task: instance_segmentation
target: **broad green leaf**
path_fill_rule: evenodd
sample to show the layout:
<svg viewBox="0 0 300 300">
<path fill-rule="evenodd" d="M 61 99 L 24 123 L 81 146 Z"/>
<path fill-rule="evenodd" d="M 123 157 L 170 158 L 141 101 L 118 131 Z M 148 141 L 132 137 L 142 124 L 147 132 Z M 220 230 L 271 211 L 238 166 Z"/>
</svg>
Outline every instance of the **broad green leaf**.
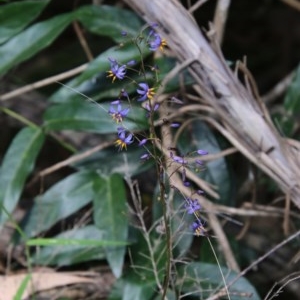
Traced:
<svg viewBox="0 0 300 300">
<path fill-rule="evenodd" d="M 284 100 L 284 106 L 286 110 L 287 111 L 295 115 L 300 112 L 300 65 L 299 65 L 294 78 L 287 91 L 287 93 Z"/>
<path fill-rule="evenodd" d="M 110 70 L 110 64 L 108 58 L 115 58 L 120 64 L 124 64 L 131 60 L 140 61 L 142 57 L 137 47 L 133 44 L 129 44 L 122 47 L 113 47 L 103 52 L 89 64 L 85 71 L 74 79 L 70 81 L 63 87 L 59 89 L 56 93 L 51 96 L 50 101 L 55 102 L 72 102 L 72 100 L 83 100 L 84 96 L 82 94 L 86 95 L 96 101 L 100 99 L 110 99 L 115 100 L 119 95 L 122 88 L 123 88 L 129 93 L 134 92 L 137 86 L 131 82 L 132 80 L 125 79 L 121 81 L 116 80 L 113 84 L 110 78 L 108 80 L 106 72 Z M 141 50 L 144 58 L 150 53 L 148 49 L 142 46 Z M 130 77 L 134 79 L 138 79 L 135 73 L 129 72 Z"/>
<path fill-rule="evenodd" d="M 40 0 L 38 1 L 27 1 L 15 2 L 11 3 L 1 6 L 0 13 L 0 44 L 4 43 L 5 41 L 9 39 L 13 36 L 18 33 L 24 28 L 33 20 L 34 20 L 49 2 L 49 0 Z"/>
<path fill-rule="evenodd" d="M 190 125 L 187 130 L 184 131 L 179 140 L 179 148 L 182 154 L 186 154 L 190 153 L 199 149 L 205 150 L 209 152 L 209 154 L 216 154 L 222 150 L 217 139 L 214 134 L 211 130 L 205 123 L 201 121 L 195 120 Z M 205 169 L 199 173 L 199 176 L 206 181 L 218 187 L 217 191 L 220 197 L 220 200 L 216 200 L 222 203 L 228 205 L 232 205 L 232 197 L 231 192 L 232 192 L 230 172 L 229 172 L 225 158 L 219 158 L 205 164 Z"/>
<path fill-rule="evenodd" d="M 22 32 L 12 38 L 6 43 L 0 46 L 0 55 L 1 59 L 0 70 L 0 75 L 5 74 L 9 69 L 31 57 L 37 53 L 41 50 L 50 45 L 67 26 L 71 22 L 73 18 L 73 14 L 65 14 L 53 18 L 49 20 L 34 24 Z"/>
<path fill-rule="evenodd" d="M 150 168 L 154 165 L 154 160 L 151 159 L 143 163 L 140 158 L 142 155 L 146 153 L 145 149 L 141 147 L 136 147 L 136 143 L 128 147 L 127 151 L 117 151 L 117 147 L 111 147 L 107 149 L 101 151 L 73 165 L 76 169 L 97 170 L 101 169 L 101 174 L 109 176 L 114 173 L 118 173 L 124 176 L 128 176 L 132 177 L 144 172 Z"/>
<path fill-rule="evenodd" d="M 292 137 L 294 132 L 297 128 L 297 118 L 300 114 L 300 64 L 293 79 L 293 80 L 288 89 L 284 99 L 284 112 L 280 111 L 272 116 L 275 120 L 275 123 L 279 128 L 283 135 L 290 137 Z"/>
<path fill-rule="evenodd" d="M 126 197 L 126 193 L 123 178 L 118 174 L 114 174 L 109 177 L 100 177 L 94 184 L 95 193 L 96 193 L 94 200 L 94 223 L 103 233 L 103 240 L 125 241 L 128 236 L 128 215 Z M 116 277 L 120 277 L 122 270 L 126 248 L 124 247 L 113 248 L 106 248 L 106 257 L 113 272 Z"/>
<path fill-rule="evenodd" d="M 80 209 L 92 201 L 94 195 L 93 186 L 94 181 L 96 180 L 98 176 L 95 172 L 83 171 L 70 175 L 59 182 L 52 187 L 41 196 L 36 197 L 34 205 L 25 219 L 25 223 L 23 227 L 25 234 L 29 237 L 35 236 L 51 227 L 60 220 L 64 219 Z"/>
<path fill-rule="evenodd" d="M 75 228 L 71 230 L 66 231 L 56 236 L 53 240 L 64 240 L 65 242 L 59 246 L 59 243 L 54 244 L 57 246 L 53 247 L 53 243 L 38 250 L 32 258 L 34 263 L 38 264 L 47 265 L 65 266 L 86 261 L 95 260 L 101 260 L 105 258 L 105 254 L 102 242 L 101 246 L 101 242 L 103 239 L 103 232 L 101 231 L 93 225 L 89 225 L 81 228 Z M 68 245 L 68 239 L 70 243 Z M 87 243 L 86 241 L 90 241 Z"/>
<path fill-rule="evenodd" d="M 55 104 L 47 110 L 44 117 L 45 121 L 45 128 L 48 130 L 70 130 L 85 131 L 101 133 L 115 133 L 120 124 L 116 124 L 108 113 L 109 104 L 100 105 L 82 100 L 75 100 L 70 103 Z M 147 120 L 145 117 L 145 110 L 138 106 L 132 106 L 127 118 L 123 123 L 124 127 L 130 130 L 144 129 L 148 127 Z"/>
<path fill-rule="evenodd" d="M 38 128 L 33 128 L 29 127 L 23 129 L 17 134 L 6 153 L 3 159 L 2 165 L 0 169 L 0 205 L 5 208 L 8 213 L 12 212 L 16 206 L 22 192 L 27 177 L 33 169 L 36 158 L 44 141 L 44 133 Z M 5 212 L 1 209 L 0 218 L 0 224 L 3 224 L 8 218 Z"/>
<path fill-rule="evenodd" d="M 220 289 L 224 287 L 224 283 L 218 266 L 213 264 L 205 263 L 192 262 L 184 265 L 178 268 L 178 285 L 180 288 L 182 293 L 190 293 L 198 298 L 200 297 L 204 299 L 208 298 L 212 292 L 217 293 Z M 247 279 L 243 277 L 238 279 L 235 283 L 231 285 L 230 284 L 235 278 L 239 274 L 227 268 L 223 267 L 221 269 L 226 281 L 226 286 L 230 285 L 229 289 L 229 293 L 234 293 L 230 295 L 231 300 L 240 300 L 245 299 L 245 294 L 249 294 L 249 299 L 254 300 L 261 300 L 255 288 L 251 285 Z M 238 294 L 243 294 L 239 297 Z"/>
<path fill-rule="evenodd" d="M 123 31 L 127 32 L 128 36 L 135 38 L 142 26 L 142 21 L 136 14 L 131 11 L 116 7 L 101 5 L 103 6 L 88 6 L 82 7 L 77 10 L 75 14 L 82 23 L 90 32 L 104 36 L 110 37 L 118 43 L 121 42 L 126 42 L 126 38 L 120 33 Z"/>
</svg>

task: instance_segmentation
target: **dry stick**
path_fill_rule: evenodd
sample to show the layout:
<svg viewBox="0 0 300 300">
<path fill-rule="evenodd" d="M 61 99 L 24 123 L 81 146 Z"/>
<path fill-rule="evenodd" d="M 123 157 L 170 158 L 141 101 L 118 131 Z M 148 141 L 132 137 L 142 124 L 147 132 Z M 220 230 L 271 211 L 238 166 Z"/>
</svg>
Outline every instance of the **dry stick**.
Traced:
<svg viewBox="0 0 300 300">
<path fill-rule="evenodd" d="M 56 83 L 59 81 L 69 78 L 82 72 L 87 68 L 88 64 L 84 64 L 80 66 L 66 72 L 64 72 L 60 74 L 52 76 L 42 80 L 36 82 L 25 86 L 0 96 L 0 101 L 5 101 L 7 100 L 15 97 L 28 92 L 51 84 Z"/>
<path fill-rule="evenodd" d="M 221 248 L 230 269 L 234 270 L 239 272 L 239 267 L 236 261 L 229 243 L 221 225 L 218 219 L 215 214 L 216 212 L 214 204 L 205 198 L 200 196 L 197 197 L 200 203 L 204 210 L 208 212 L 209 223 L 214 233 L 217 237 L 218 242 Z M 169 175 L 170 184 L 177 188 L 181 193 L 187 197 L 190 197 L 191 192 L 188 188 L 183 185 L 182 181 L 177 173 L 178 169 L 177 165 L 172 163 L 172 164 L 168 166 L 167 171 Z M 155 146 L 160 147 L 165 157 L 169 157 L 169 152 L 167 148 L 159 146 L 158 144 Z"/>
<path fill-rule="evenodd" d="M 296 9 L 300 11 L 300 2 L 297 0 L 280 0 L 283 2 Z"/>
<path fill-rule="evenodd" d="M 219 44 L 223 44 L 222 43 L 225 27 L 226 21 L 227 19 L 228 11 L 230 4 L 231 0 L 218 0 L 214 16 L 214 20 L 213 21 L 216 32 L 216 37 Z"/>
<path fill-rule="evenodd" d="M 260 257 L 237 275 L 228 285 L 227 288 L 228 288 L 236 282 L 243 276 L 260 263 L 264 260 L 270 255 L 275 252 L 280 248 L 294 239 L 298 236 L 300 235 L 300 230 L 295 233 L 280 243 L 278 244 L 270 250 Z M 221 288 L 223 289 L 219 291 L 219 293 L 205 300 L 215 300 L 225 293 L 225 288 Z"/>
<path fill-rule="evenodd" d="M 79 25 L 77 21 L 74 21 L 73 23 L 73 27 L 75 31 L 79 41 L 89 61 L 91 62 L 94 58 L 92 53 L 85 38 Z"/>
<path fill-rule="evenodd" d="M 42 177 L 54 172 L 64 167 L 68 166 L 73 163 L 80 161 L 105 148 L 112 145 L 112 142 L 106 142 L 99 145 L 84 152 L 73 156 L 52 166 L 48 168 L 43 170 L 44 171 L 39 172 L 39 176 Z"/>
<path fill-rule="evenodd" d="M 124 0 L 149 23 L 156 22 L 161 25 L 157 29 L 167 41 L 169 46 L 180 61 L 194 59 L 198 61 L 190 66 L 189 70 L 200 88 L 200 95 L 214 108 L 217 115 L 222 121 L 224 127 L 231 131 L 235 138 L 235 146 L 240 150 L 242 146 L 246 154 L 259 168 L 263 167 L 265 172 L 272 175 L 280 187 L 285 193 L 290 192 L 292 202 L 300 208 L 300 177 L 297 173 L 292 163 L 295 158 L 289 145 L 280 136 L 275 127 L 270 125 L 266 116 L 250 93 L 243 86 L 235 76 L 224 59 L 220 50 L 216 45 L 212 46 L 203 35 L 192 17 L 181 4 L 174 0 L 154 0 L 150 1 L 144 0 Z M 239 149 L 236 144 L 240 144 Z"/>
<path fill-rule="evenodd" d="M 275 87 L 274 87 L 265 95 L 261 97 L 263 102 L 267 103 L 268 104 L 272 102 L 282 95 L 287 90 L 291 83 L 295 75 L 295 71 L 293 71 L 285 77 L 278 83 L 277 83 Z"/>
<path fill-rule="evenodd" d="M 187 10 L 191 13 L 192 13 L 202 6 L 204 3 L 208 1 L 209 0 L 199 0 Z"/>
</svg>

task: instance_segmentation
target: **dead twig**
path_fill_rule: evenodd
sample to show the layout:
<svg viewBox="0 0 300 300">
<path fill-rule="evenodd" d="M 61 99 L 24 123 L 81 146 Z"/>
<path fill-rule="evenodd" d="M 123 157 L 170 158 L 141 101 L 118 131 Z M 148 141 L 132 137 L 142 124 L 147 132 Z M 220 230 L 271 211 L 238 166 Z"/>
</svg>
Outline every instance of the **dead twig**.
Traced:
<svg viewBox="0 0 300 300">
<path fill-rule="evenodd" d="M 83 65 L 57 75 L 52 76 L 47 78 L 25 86 L 14 90 L 10 92 L 0 96 L 0 101 L 5 101 L 23 94 L 36 89 L 52 84 L 57 82 L 74 76 L 82 72 L 87 68 L 88 64 L 83 64 Z"/>
<path fill-rule="evenodd" d="M 224 36 L 225 26 L 227 19 L 228 12 L 231 1 L 232 0 L 218 0 L 217 5 L 215 11 L 213 23 L 214 23 L 214 28 L 216 32 L 216 38 L 219 44 L 222 44 L 223 36 Z"/>
</svg>

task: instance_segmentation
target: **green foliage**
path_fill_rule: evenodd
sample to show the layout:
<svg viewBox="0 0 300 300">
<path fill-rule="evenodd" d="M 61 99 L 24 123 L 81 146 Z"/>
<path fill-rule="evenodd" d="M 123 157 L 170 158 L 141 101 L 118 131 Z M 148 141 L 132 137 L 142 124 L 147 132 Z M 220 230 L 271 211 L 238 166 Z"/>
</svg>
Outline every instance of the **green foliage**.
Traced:
<svg viewBox="0 0 300 300">
<path fill-rule="evenodd" d="M 221 273 L 217 265 L 194 261 L 178 267 L 178 261 L 189 261 L 195 235 L 189 228 L 195 216 L 186 214 L 184 196 L 175 192 L 171 203 L 166 203 L 164 198 L 173 192 L 166 180 L 154 176 L 163 177 L 164 168 L 171 162 L 162 158 L 163 150 L 154 143 L 163 139 L 154 123 L 157 117 L 164 121 L 160 124 L 167 123 L 157 114 L 146 117 L 147 109 L 141 107 L 136 90 L 139 82 L 144 81 L 157 90 L 165 77 L 177 65 L 174 59 L 154 56 L 147 45 L 149 34 L 140 18 L 131 11 L 111 6 L 81 6 L 72 11 L 32 23 L 50 1 L 21 1 L 3 5 L 0 14 L 0 56 L 0 75 L 4 75 L 22 63 L 29 60 L 56 41 L 73 21 L 78 21 L 87 33 L 110 38 L 116 45 L 98 52 L 83 72 L 65 84 L 57 83 L 56 90 L 48 98 L 49 105 L 44 112 L 42 124 L 21 129 L 12 141 L 3 159 L 0 171 L 0 201 L 2 208 L 0 216 L 0 225 L 4 225 L 13 212 L 26 188 L 26 181 L 30 175 L 38 175 L 39 170 L 35 167 L 36 159 L 44 144 L 45 135 L 52 135 L 63 145 L 61 132 L 94 133 L 104 141 L 115 141 L 118 127 L 122 126 L 140 140 L 146 136 L 148 140 L 147 146 L 137 147 L 137 140 L 127 151 L 120 152 L 114 147 L 108 147 L 79 161 L 72 161 L 78 156 L 70 156 L 69 165 L 74 173 L 59 180 L 36 196 L 20 226 L 24 234 L 15 239 L 16 243 L 31 248 L 31 262 L 35 265 L 74 267 L 78 263 L 95 261 L 107 262 L 117 279 L 109 298 L 110 300 L 159 299 L 164 289 L 169 299 L 176 299 L 185 293 L 204 298 L 209 295 L 207 287 L 222 288 Z M 201 121 L 195 111 L 195 119 L 181 132 L 178 143 L 180 152 L 189 157 L 190 152 L 202 148 L 213 154 L 222 150 L 214 131 Z M 219 188 L 220 203 L 232 206 L 231 181 L 228 164 L 224 157 L 206 164 L 206 170 L 198 175 Z M 130 111 L 124 122 L 116 124 L 109 113 L 110 102 L 119 99 L 122 88 L 126 90 L 130 99 L 127 104 Z M 125 80 L 112 82 L 106 77 L 110 66 L 108 58 L 112 58 L 122 65 L 134 60 L 136 65 L 128 70 Z M 194 82 L 185 69 L 166 84 L 164 93 L 178 92 L 183 85 L 188 89 Z M 255 290 L 246 279 L 240 278 L 230 289 L 242 293 L 252 293 L 255 299 L 259 299 Z M 292 91 L 286 101 L 286 110 L 299 111 Z M 91 208 L 92 212 L 84 225 L 77 226 L 76 221 Z M 161 227 L 170 228 L 171 250 L 167 246 L 165 233 L 157 229 Z M 30 277 L 28 275 L 16 295 L 16 299 L 20 299 Z M 126 179 L 133 177 L 143 180 L 139 188 L 135 182 L 125 186 Z M 237 275 L 222 267 L 228 283 Z M 76 149 L 76 155 L 88 149 L 87 145 L 70 145 Z M 165 266 L 167 261 L 171 262 L 169 284 L 164 285 L 168 271 Z M 3 112 L 27 124 L 33 124 L 15 115 L 2 108 Z M 141 162 L 141 156 L 146 153 L 152 154 L 151 159 Z M 155 185 L 159 187 L 157 193 L 147 194 Z M 147 219 L 145 213 L 151 208 L 152 217 Z M 127 37 L 121 36 L 121 31 L 127 31 Z M 164 225 L 166 214 L 170 224 Z M 151 198 L 155 195 L 149 204 L 145 199 Z M 172 106 L 172 113 L 178 110 Z"/>
<path fill-rule="evenodd" d="M 1 7 L 0 14 L 0 25 L 1 29 L 0 34 L 0 45 L 6 41 L 11 38 L 15 35 L 20 32 L 33 20 L 34 20 L 49 2 L 49 0 L 44 1 L 40 0 L 41 1 L 26 1 L 9 3 Z"/>
<path fill-rule="evenodd" d="M 197 299 L 200 295 L 204 298 L 208 298 L 213 291 L 222 289 L 224 286 L 220 271 L 217 265 L 213 264 L 194 262 L 192 262 L 183 266 L 179 267 L 178 274 L 178 280 L 177 284 L 180 285 L 182 284 L 182 291 L 187 293 L 192 290 L 195 291 L 193 295 Z M 257 293 L 253 286 L 243 277 L 238 279 L 235 283 L 231 284 L 238 274 L 222 266 L 222 272 L 226 280 L 226 284 L 231 286 L 228 287 L 230 293 L 247 293 L 249 297 L 254 300 L 259 300 L 260 298 Z M 232 295 L 229 297 L 233 300 L 242 300 L 246 296 L 238 296 Z M 181 279 L 184 278 L 184 281 Z M 226 291 L 224 295 L 226 295 Z"/>
<path fill-rule="evenodd" d="M 21 130 L 14 139 L 4 157 L 0 170 L 0 206 L 6 208 L 1 210 L 0 221 L 1 226 L 9 217 L 8 213 L 12 213 L 17 204 L 23 189 L 26 179 L 33 169 L 36 158 L 42 146 L 44 139 L 44 133 L 38 128 L 32 128 L 28 127 Z"/>
</svg>

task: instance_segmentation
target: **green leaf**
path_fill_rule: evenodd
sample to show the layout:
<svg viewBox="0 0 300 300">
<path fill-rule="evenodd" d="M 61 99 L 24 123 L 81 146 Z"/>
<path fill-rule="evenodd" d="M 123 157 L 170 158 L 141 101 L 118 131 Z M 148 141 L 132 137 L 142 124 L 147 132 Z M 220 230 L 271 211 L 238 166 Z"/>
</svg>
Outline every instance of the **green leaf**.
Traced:
<svg viewBox="0 0 300 300">
<path fill-rule="evenodd" d="M 275 123 L 279 128 L 280 131 L 282 131 L 282 134 L 288 137 L 292 137 L 294 133 L 297 128 L 297 119 L 300 114 L 300 65 L 299 65 L 293 80 L 288 89 L 284 99 L 284 110 L 276 113 L 271 116 L 275 119 Z"/>
<path fill-rule="evenodd" d="M 136 14 L 131 11 L 111 6 L 101 5 L 103 6 L 89 6 L 81 7 L 75 14 L 82 23 L 87 29 L 93 33 L 98 34 L 102 36 L 107 36 L 113 39 L 116 43 L 127 41 L 121 34 L 122 31 L 126 31 L 129 36 L 135 38 L 142 26 L 142 21 Z"/>
<path fill-rule="evenodd" d="M 21 300 L 24 298 L 22 297 L 27 287 L 29 282 L 30 282 L 32 276 L 30 275 L 32 274 L 27 274 L 22 281 L 22 282 L 18 288 L 18 289 L 13 299 L 14 300 Z"/>
<path fill-rule="evenodd" d="M 120 124 L 116 124 L 108 113 L 109 104 L 98 105 L 98 104 L 87 102 L 84 99 L 71 101 L 73 103 L 63 103 L 54 105 L 47 110 L 44 117 L 45 121 L 45 128 L 48 130 L 70 130 L 85 131 L 101 133 L 115 133 Z M 124 127 L 130 130 L 144 129 L 148 127 L 147 120 L 145 117 L 145 110 L 136 105 L 132 106 L 128 116 L 123 123 Z"/>
<path fill-rule="evenodd" d="M 85 247 L 90 246 L 97 246 L 101 247 L 112 246 L 123 246 L 128 244 L 128 242 L 116 241 L 100 240 L 85 239 L 55 238 L 34 238 L 36 239 L 31 239 L 27 241 L 26 240 L 26 245 L 29 246 L 70 246 L 68 245 L 75 246 L 81 246 Z"/>
<path fill-rule="evenodd" d="M 118 174 L 114 174 L 109 177 L 101 177 L 95 182 L 94 187 L 96 195 L 94 199 L 94 223 L 103 233 L 103 239 L 107 240 L 122 241 L 126 241 L 128 234 L 128 215 L 126 199 L 126 193 L 123 178 Z M 106 256 L 110 266 L 114 274 L 117 278 L 121 276 L 124 261 L 124 257 L 126 249 L 125 247 L 112 247 L 106 251 Z"/>
<path fill-rule="evenodd" d="M 101 260 L 105 258 L 105 254 L 103 246 L 103 232 L 101 231 L 93 225 L 89 225 L 81 228 L 75 228 L 71 230 L 66 231 L 58 235 L 52 240 L 56 242 L 55 243 L 56 247 L 53 247 L 53 243 L 38 250 L 36 254 L 32 258 L 34 263 L 38 264 L 47 265 L 65 266 L 86 261 L 95 260 Z M 88 243 L 85 241 L 89 241 Z M 65 241 L 62 243 L 60 242 Z"/>
<path fill-rule="evenodd" d="M 82 171 L 71 175 L 59 182 L 52 187 L 43 195 L 35 198 L 35 203 L 25 220 L 25 223 L 23 227 L 24 232 L 29 237 L 35 236 L 51 227 L 60 220 L 64 219 L 80 209 L 92 201 L 94 195 L 93 186 L 94 181 L 99 177 L 95 172 Z"/>
<path fill-rule="evenodd" d="M 222 150 L 216 137 L 209 127 L 205 123 L 201 121 L 195 120 L 190 125 L 187 130 L 184 130 L 184 132 L 180 137 L 179 144 L 179 148 L 181 153 L 185 154 L 189 153 L 198 149 L 202 149 L 207 151 L 211 154 L 216 154 Z M 220 158 L 209 162 L 205 164 L 205 170 L 201 171 L 198 176 L 212 184 L 218 187 L 218 191 L 220 198 L 219 202 L 227 205 L 231 205 L 233 200 L 232 194 L 231 179 L 230 173 L 227 166 L 226 159 L 224 158 Z"/>
<path fill-rule="evenodd" d="M 300 65 L 299 65 L 294 78 L 287 91 L 287 93 L 284 100 L 284 106 L 286 110 L 287 111 L 295 115 L 300 112 Z"/>
<path fill-rule="evenodd" d="M 0 44 L 4 43 L 5 41 L 9 39 L 13 36 L 18 33 L 40 14 L 40 13 L 49 2 L 49 0 L 43 0 L 38 1 L 29 1 L 15 2 L 11 3 L 1 6 L 0 15 Z"/>
<path fill-rule="evenodd" d="M 192 262 L 178 268 L 178 286 L 180 286 L 182 293 L 191 293 L 197 298 L 201 297 L 205 299 L 211 296 L 212 291 L 216 292 L 225 286 L 218 266 L 213 264 Z M 255 288 L 250 284 L 248 280 L 241 276 L 234 284 L 229 287 L 229 292 L 235 293 L 231 295 L 230 294 L 231 300 L 240 300 L 245 299 L 245 293 L 249 294 L 249 298 L 252 300 L 261 300 Z M 227 287 L 234 279 L 239 274 L 227 268 L 223 267 L 221 269 L 226 281 Z M 240 292 L 241 296 L 237 296 Z"/>
<path fill-rule="evenodd" d="M 78 163 L 77 163 L 72 166 L 79 169 L 88 170 L 97 170 L 101 169 L 101 174 L 104 175 L 109 176 L 114 173 L 118 173 L 124 176 L 135 176 L 151 168 L 154 164 L 154 160 L 149 160 L 143 163 L 140 158 L 145 152 L 145 149 L 134 145 L 128 147 L 127 151 L 116 151 L 116 147 L 111 147 L 107 149 L 101 151 L 82 160 Z"/>
<path fill-rule="evenodd" d="M 133 275 L 132 278 L 120 278 L 115 282 L 110 294 L 107 300 L 142 300 L 140 299 L 147 300 L 151 299 L 155 291 L 156 284 L 153 278 L 151 280 L 139 277 L 138 275 Z"/>
<path fill-rule="evenodd" d="M 34 128 L 28 127 L 23 129 L 17 134 L 6 153 L 4 157 L 0 171 L 0 205 L 5 208 L 8 213 L 12 212 L 16 206 L 22 192 L 27 177 L 33 169 L 36 158 L 44 141 L 44 133 L 38 128 Z M 0 220 L 0 224 L 3 224 L 8 218 L 5 212 L 1 209 Z"/>
<path fill-rule="evenodd" d="M 70 81 L 63 87 L 59 89 L 56 93 L 51 96 L 50 101 L 57 103 L 66 102 L 71 102 L 74 100 L 83 100 L 83 94 L 91 98 L 95 101 L 101 99 L 105 99 L 109 98 L 114 99 L 118 98 L 121 89 L 124 88 L 129 93 L 133 92 L 137 87 L 129 80 L 117 81 L 112 83 L 111 79 L 107 79 L 107 72 L 110 68 L 109 57 L 116 59 L 120 64 L 124 64 L 131 60 L 140 61 L 142 57 L 136 45 L 132 44 L 128 44 L 123 47 L 113 47 L 103 52 L 89 64 L 86 70 L 74 79 Z M 143 59 L 151 52 L 145 47 L 141 45 L 141 50 L 143 54 Z M 130 77 L 137 78 L 134 72 Z"/>
<path fill-rule="evenodd" d="M 5 74 L 9 69 L 31 57 L 37 53 L 41 50 L 50 45 L 72 20 L 74 16 L 71 14 L 65 14 L 53 18 L 49 20 L 34 24 L 22 32 L 15 36 L 6 43 L 0 46 L 0 58 L 1 56 L 0 75 Z"/>
</svg>

